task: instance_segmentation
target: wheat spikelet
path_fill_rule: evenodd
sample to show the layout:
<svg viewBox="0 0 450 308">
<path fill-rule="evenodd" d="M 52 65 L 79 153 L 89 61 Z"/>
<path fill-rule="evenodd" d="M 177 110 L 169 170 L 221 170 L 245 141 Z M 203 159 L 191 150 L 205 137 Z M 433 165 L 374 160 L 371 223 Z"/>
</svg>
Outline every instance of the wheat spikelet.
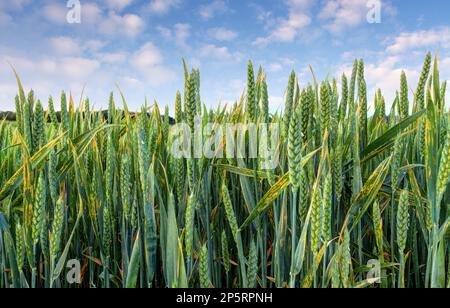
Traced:
<svg viewBox="0 0 450 308">
<path fill-rule="evenodd" d="M 376 200 L 373 204 L 372 210 L 373 214 L 373 219 L 374 231 L 377 243 L 379 249 L 382 249 L 383 245 L 382 241 L 383 235 L 383 228 L 381 214 L 378 202 Z"/>
<path fill-rule="evenodd" d="M 227 232 L 223 231 L 221 237 L 222 256 L 223 260 L 223 264 L 225 272 L 228 273 L 230 272 L 230 259 L 228 242 L 226 233 Z"/>
<path fill-rule="evenodd" d="M 425 90 L 426 82 L 428 78 L 431 66 L 432 58 L 431 53 L 427 53 L 423 66 L 418 84 L 416 92 L 416 104 L 419 111 L 424 109 L 425 107 Z"/>
<path fill-rule="evenodd" d="M 45 224 L 45 188 L 44 177 L 42 173 L 38 177 L 38 182 L 33 208 L 32 232 L 32 241 L 34 245 L 38 245 L 40 237 L 43 232 Z"/>
<path fill-rule="evenodd" d="M 48 110 L 50 119 L 52 123 L 55 127 L 58 125 L 58 121 L 56 113 L 54 106 L 54 104 L 52 96 L 49 97 L 48 106 Z"/>
<path fill-rule="evenodd" d="M 239 229 L 238 225 L 231 200 L 229 194 L 228 189 L 225 183 L 223 183 L 222 186 L 222 195 L 226 216 L 228 220 L 233 236 L 234 240 L 237 241 L 237 238 Z"/>
<path fill-rule="evenodd" d="M 346 229 L 343 236 L 343 241 L 340 247 L 340 254 L 339 269 L 342 283 L 345 288 L 349 288 L 350 286 L 350 277 L 352 261 L 350 242 L 350 234 L 348 230 Z"/>
<path fill-rule="evenodd" d="M 114 170 L 115 166 L 114 157 L 114 147 L 112 139 L 112 133 L 108 132 L 107 140 L 106 153 L 106 158 L 105 181 L 106 185 L 105 183 L 106 188 L 105 191 L 107 204 L 110 205 L 112 204 L 112 199 L 114 180 Z"/>
<path fill-rule="evenodd" d="M 324 191 L 323 189 L 322 202 L 323 211 L 322 218 L 322 239 L 324 243 L 326 243 L 331 240 L 331 228 L 332 206 L 332 184 L 331 177 L 327 176 L 325 180 Z"/>
<path fill-rule="evenodd" d="M 348 103 L 349 98 L 348 95 L 349 95 L 348 90 L 348 81 L 347 77 L 344 72 L 341 78 L 341 101 L 340 112 L 339 121 L 341 122 L 346 118 Z"/>
<path fill-rule="evenodd" d="M 319 188 L 315 187 L 313 191 L 311 205 L 312 209 L 311 232 L 311 249 L 315 257 L 320 249 L 321 242 L 322 222 L 322 205 L 320 201 L 320 195 Z"/>
<path fill-rule="evenodd" d="M 399 205 L 397 215 L 397 243 L 399 250 L 399 254 L 403 254 L 405 250 L 408 235 L 410 215 L 409 212 L 409 203 L 408 196 L 409 192 L 405 189 L 400 196 Z"/>
<path fill-rule="evenodd" d="M 300 183 L 299 194 L 299 212 L 300 220 L 303 224 L 305 222 L 308 210 L 308 183 L 305 171 L 301 169 L 299 179 Z"/>
<path fill-rule="evenodd" d="M 350 81 L 349 92 L 349 111 L 351 111 L 355 110 L 354 103 L 355 105 L 355 95 L 356 81 L 358 70 L 358 62 L 359 61 L 355 60 L 353 65 L 351 77 Z"/>
<path fill-rule="evenodd" d="M 23 230 L 22 226 L 19 221 L 16 225 L 15 233 L 16 239 L 16 246 L 15 244 L 16 250 L 18 267 L 21 272 L 24 266 L 24 241 Z"/>
<path fill-rule="evenodd" d="M 286 91 L 285 108 L 283 116 L 283 133 L 286 138 L 288 137 L 289 131 L 289 126 L 292 114 L 292 111 L 294 103 L 295 80 L 296 76 L 295 77 L 295 72 L 292 71 L 289 78 L 288 86 Z"/>
<path fill-rule="evenodd" d="M 111 214 L 109 209 L 107 205 L 106 207 L 103 208 L 103 221 L 102 230 L 103 234 L 102 241 L 103 252 L 106 258 L 110 256 L 112 241 L 113 240 L 112 229 Z"/>
<path fill-rule="evenodd" d="M 264 123 L 268 124 L 269 122 L 269 100 L 267 83 L 265 79 L 262 80 L 261 91 L 261 115 L 262 123 Z"/>
<path fill-rule="evenodd" d="M 249 254 L 248 259 L 248 272 L 247 270 L 248 278 L 248 284 L 249 288 L 255 288 L 257 284 L 257 280 L 258 262 L 258 258 L 257 249 L 254 240 L 252 240 L 250 244 Z"/>
<path fill-rule="evenodd" d="M 57 173 L 57 158 L 55 150 L 53 150 L 50 154 L 48 164 L 48 179 L 51 198 L 54 204 L 56 204 L 57 200 L 58 193 L 59 187 L 59 183 Z"/>
<path fill-rule="evenodd" d="M 391 166 L 392 190 L 394 194 L 397 189 L 398 189 L 399 170 L 401 166 L 402 156 L 401 151 L 402 153 L 402 139 L 399 135 L 395 141 L 393 152 L 392 156 L 393 156 Z"/>
<path fill-rule="evenodd" d="M 54 211 L 54 215 L 51 232 L 50 241 L 50 255 L 52 260 L 56 259 L 59 253 L 61 242 L 62 233 L 64 221 L 64 206 L 63 201 L 61 198 L 56 202 L 56 206 Z"/>
<path fill-rule="evenodd" d="M 300 109 L 301 108 L 297 107 L 292 116 L 289 127 L 288 150 L 288 161 L 290 180 L 292 187 L 292 191 L 297 191 L 300 186 L 300 179 L 301 165 L 300 167 L 301 159 L 301 151 L 302 147 L 301 145 L 302 135 L 301 137 Z"/>
<path fill-rule="evenodd" d="M 186 231 L 185 242 L 186 253 L 187 253 L 189 257 L 192 251 L 192 250 L 194 234 L 195 212 L 196 206 L 196 201 L 195 197 L 192 193 L 188 200 L 185 216 L 185 227 Z"/>
<path fill-rule="evenodd" d="M 256 103 L 257 105 L 256 97 L 255 80 L 254 73 L 253 64 L 250 60 L 248 63 L 247 74 L 247 85 L 246 106 L 246 112 L 251 122 L 252 122 L 256 123 L 257 115 L 257 108 Z"/>
<path fill-rule="evenodd" d="M 124 150 L 122 154 L 121 168 L 120 173 L 121 193 L 124 216 L 124 217 L 128 219 L 130 214 L 131 187 L 130 184 L 130 166 L 128 156 L 126 152 L 126 150 Z"/>
<path fill-rule="evenodd" d="M 449 128 L 447 135 L 445 143 L 442 150 L 441 158 L 439 168 L 438 179 L 437 184 L 437 188 L 438 194 L 442 196 L 445 192 L 449 181 L 450 179 L 450 130 Z M 450 127 L 450 122 L 449 125 Z"/>
<path fill-rule="evenodd" d="M 201 288 L 210 288 L 211 284 L 209 276 L 208 254 L 208 250 L 205 244 L 202 248 L 202 249 L 200 257 L 199 274 L 200 278 L 200 284 Z"/>
<path fill-rule="evenodd" d="M 29 153 L 32 154 L 33 149 L 32 144 L 33 141 L 32 136 L 32 110 L 33 98 L 31 94 L 25 104 L 23 114 L 23 134 L 25 145 Z"/>
<path fill-rule="evenodd" d="M 330 118 L 330 101 L 331 101 L 328 82 L 323 82 L 321 86 L 320 95 L 320 122 L 321 126 L 320 131 L 322 135 L 329 128 Z"/>
<path fill-rule="evenodd" d="M 404 71 L 402 71 L 401 76 L 401 84 L 400 103 L 401 119 L 406 119 L 408 117 L 409 113 L 409 109 L 408 90 L 408 86 L 407 79 L 406 75 Z"/>
<path fill-rule="evenodd" d="M 61 123 L 63 131 L 64 132 L 68 132 L 69 130 L 69 117 L 67 107 L 67 98 L 65 93 L 64 90 L 61 94 L 61 99 L 60 103 L 61 109 Z"/>
</svg>

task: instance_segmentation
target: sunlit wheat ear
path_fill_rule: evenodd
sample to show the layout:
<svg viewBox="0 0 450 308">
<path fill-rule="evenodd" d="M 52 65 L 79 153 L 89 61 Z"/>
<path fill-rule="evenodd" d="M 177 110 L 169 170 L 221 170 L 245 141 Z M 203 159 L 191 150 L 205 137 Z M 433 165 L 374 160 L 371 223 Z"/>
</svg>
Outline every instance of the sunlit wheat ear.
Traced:
<svg viewBox="0 0 450 308">
<path fill-rule="evenodd" d="M 420 77 L 417 87 L 416 94 L 415 93 L 417 108 L 422 111 L 425 107 L 425 92 L 426 82 L 427 82 L 430 70 L 432 61 L 432 57 L 431 53 L 427 53 L 423 66 Z"/>
<path fill-rule="evenodd" d="M 308 96 L 307 90 L 303 89 L 301 94 L 300 101 L 300 107 L 299 105 L 301 117 L 301 124 L 302 144 L 304 145 L 308 143 L 308 141 L 310 134 L 308 130 L 309 128 L 310 108 L 310 104 L 312 103 Z"/>
<path fill-rule="evenodd" d="M 301 142 L 302 138 L 301 133 L 301 122 L 300 108 L 296 107 L 294 113 L 290 121 L 289 129 L 288 146 L 288 161 L 290 180 L 292 186 L 292 190 L 297 191 L 300 186 L 300 182 L 301 164 L 300 166 L 301 158 L 301 149 L 302 147 Z"/>
<path fill-rule="evenodd" d="M 330 111 L 331 95 L 329 89 L 329 83 L 324 81 L 321 86 L 320 91 L 320 127 L 321 127 L 320 131 L 322 135 L 329 128 L 330 120 Z"/>
<path fill-rule="evenodd" d="M 409 113 L 409 107 L 408 90 L 409 92 L 408 86 L 407 79 L 406 75 L 404 71 L 402 71 L 401 78 L 401 86 L 400 103 L 401 117 L 402 119 L 406 119 L 408 117 Z"/>
<path fill-rule="evenodd" d="M 32 109 L 33 99 L 32 95 L 30 95 L 25 103 L 23 110 L 23 137 L 26 148 L 29 154 L 33 154 L 32 151 L 33 151 L 32 142 L 32 118 L 33 114 Z"/>
<path fill-rule="evenodd" d="M 33 205 L 33 210 L 32 231 L 32 241 L 34 245 L 38 244 L 45 225 L 45 183 L 43 174 L 41 173 L 39 177 L 37 186 L 36 193 Z"/>
<path fill-rule="evenodd" d="M 294 102 L 295 80 L 296 77 L 295 72 L 292 72 L 289 78 L 288 86 L 287 86 L 284 110 L 283 119 L 283 135 L 287 138 L 289 134 L 289 126 L 292 115 L 292 113 Z"/>
<path fill-rule="evenodd" d="M 121 193 L 123 209 L 124 216 L 128 219 L 130 216 L 130 210 L 131 204 L 130 206 L 131 196 L 131 188 L 130 181 L 131 177 L 130 170 L 130 165 L 128 157 L 128 155 L 125 149 L 122 155 L 120 175 Z"/>
<path fill-rule="evenodd" d="M 248 64 L 247 75 L 247 85 L 246 106 L 246 112 L 251 122 L 257 123 L 256 122 L 257 118 L 257 108 L 256 93 L 256 89 L 253 64 L 250 60 Z"/>
<path fill-rule="evenodd" d="M 449 180 L 450 180 L 450 123 L 449 121 L 448 127 L 449 127 L 447 131 L 448 131 L 445 143 L 442 150 L 441 158 L 439 168 L 437 187 L 438 192 L 440 196 L 443 196 L 447 188 Z"/>
<path fill-rule="evenodd" d="M 332 182 L 331 177 L 327 176 L 325 180 L 324 188 L 322 198 L 322 204 L 323 210 L 322 219 L 322 239 L 325 244 L 331 240 L 331 236 L 332 202 Z"/>
<path fill-rule="evenodd" d="M 230 260 L 229 247 L 227 237 L 227 235 L 225 231 L 223 231 L 221 237 L 222 256 L 223 260 L 223 264 L 225 272 L 228 273 L 230 272 Z"/>
<path fill-rule="evenodd" d="M 24 251 L 25 247 L 24 246 L 24 241 L 23 228 L 19 221 L 16 225 L 15 233 L 16 239 L 16 243 L 15 243 L 18 267 L 20 271 L 23 269 L 24 265 Z"/>
<path fill-rule="evenodd" d="M 195 196 L 192 194 L 189 198 L 187 205 L 186 211 L 185 224 L 185 230 L 186 234 L 185 239 L 185 247 L 187 255 L 188 255 L 189 257 L 192 252 L 194 233 L 195 214 L 196 204 Z"/>
<path fill-rule="evenodd" d="M 359 61 L 355 60 L 353 66 L 352 71 L 349 88 L 349 111 L 351 111 L 355 109 L 354 105 L 355 103 L 355 95 L 356 85 L 356 81 L 358 70 L 358 62 Z"/>
<path fill-rule="evenodd" d="M 397 213 L 397 243 L 400 255 L 404 253 L 406 246 L 408 235 L 410 216 L 409 204 L 408 195 L 409 195 L 408 190 L 405 189 L 400 196 L 399 205 Z"/>
<path fill-rule="evenodd" d="M 67 97 L 64 91 L 61 94 L 61 99 L 60 103 L 61 111 L 61 124 L 63 132 L 68 132 L 69 130 L 69 119 L 67 103 Z"/>
<path fill-rule="evenodd" d="M 376 236 L 377 242 L 380 238 L 382 239 L 383 234 L 382 221 L 380 209 L 379 204 L 377 201 L 375 201 L 372 206 L 372 210 L 374 230 Z M 381 244 L 382 246 L 382 243 L 378 243 L 379 245 Z"/>
<path fill-rule="evenodd" d="M 395 141 L 392 157 L 391 168 L 391 174 L 392 190 L 394 194 L 398 188 L 399 170 L 401 166 L 402 156 L 402 140 L 401 136 L 398 136 Z"/>
<path fill-rule="evenodd" d="M 111 216 L 111 212 L 109 208 L 105 207 L 103 210 L 103 215 L 102 242 L 103 252 L 105 257 L 109 257 L 111 252 L 111 248 L 113 237 L 112 233 Z"/>
<path fill-rule="evenodd" d="M 57 174 L 57 165 L 58 163 L 56 151 L 52 151 L 50 154 L 48 165 L 48 177 L 50 192 L 51 198 L 53 202 L 53 204 L 56 204 L 58 196 L 59 186 L 59 182 Z"/>
<path fill-rule="evenodd" d="M 237 237 L 239 229 L 238 225 L 231 200 L 229 194 L 227 186 L 225 184 L 222 184 L 222 191 L 221 189 L 226 216 L 229 223 L 229 225 L 233 235 L 233 237 L 237 242 Z"/>
<path fill-rule="evenodd" d="M 193 131 L 194 132 L 195 119 L 196 111 L 196 95 L 195 82 L 195 78 L 194 74 L 191 74 L 188 80 L 187 87 L 186 92 L 187 90 L 186 99 L 186 112 L 187 124 L 188 124 L 192 134 Z"/>
<path fill-rule="evenodd" d="M 201 288 L 210 288 L 211 284 L 209 276 L 208 254 L 208 250 L 206 244 L 202 247 L 200 258 L 199 271 L 200 280 L 200 284 Z"/>
<path fill-rule="evenodd" d="M 339 121 L 341 122 L 346 118 L 348 105 L 349 96 L 348 89 L 348 81 L 347 76 L 343 72 L 341 79 L 341 103 L 340 108 Z"/>
<path fill-rule="evenodd" d="M 343 235 L 343 240 L 340 246 L 339 251 L 339 269 L 342 283 L 345 288 L 350 288 L 350 278 L 352 262 L 351 248 L 350 235 L 349 231 L 346 228 Z"/>
<path fill-rule="evenodd" d="M 110 205 L 112 204 L 114 179 L 115 160 L 114 145 L 113 146 L 112 132 L 108 132 L 107 140 L 106 155 L 106 160 L 105 181 L 106 189 L 105 191 L 107 204 Z"/>
<path fill-rule="evenodd" d="M 248 268 L 247 272 L 248 276 L 248 280 L 249 288 L 255 288 L 257 283 L 258 262 L 258 254 L 255 242 L 252 240 L 250 244 L 249 254 L 248 259 Z"/>
<path fill-rule="evenodd" d="M 269 122 L 269 99 L 267 83 L 265 79 L 262 81 L 261 92 L 261 115 L 262 123 L 264 123 L 268 124 Z"/>
<path fill-rule="evenodd" d="M 319 187 L 315 187 L 312 193 L 312 197 L 311 206 L 312 210 L 311 227 L 311 248 L 314 255 L 316 256 L 320 248 L 321 243 L 322 225 L 322 218 L 323 208 L 321 202 L 321 194 L 319 190 Z"/>
<path fill-rule="evenodd" d="M 52 260 L 56 260 L 59 253 L 62 240 L 62 234 L 64 222 L 64 207 L 63 200 L 60 198 L 56 203 L 51 231 L 50 242 L 50 255 Z"/>
<path fill-rule="evenodd" d="M 48 109 L 50 119 L 52 123 L 52 125 L 56 126 L 58 125 L 58 121 L 56 112 L 55 110 L 53 98 L 50 95 L 49 99 L 48 104 L 49 111 Z"/>
<path fill-rule="evenodd" d="M 308 202 L 309 198 L 308 193 L 308 183 L 305 171 L 301 169 L 299 179 L 300 183 L 299 194 L 299 212 L 300 220 L 303 224 L 305 222 L 308 210 Z"/>
</svg>

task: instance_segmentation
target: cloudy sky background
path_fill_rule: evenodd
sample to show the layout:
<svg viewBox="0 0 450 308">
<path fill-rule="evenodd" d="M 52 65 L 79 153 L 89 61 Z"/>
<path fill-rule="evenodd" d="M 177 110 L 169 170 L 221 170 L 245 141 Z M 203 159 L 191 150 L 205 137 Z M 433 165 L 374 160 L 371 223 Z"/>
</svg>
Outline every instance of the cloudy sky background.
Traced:
<svg viewBox="0 0 450 308">
<path fill-rule="evenodd" d="M 81 0 L 81 24 L 70 24 L 66 22 L 67 0 L 9 0 L 0 2 L 0 110 L 13 110 L 17 86 L 8 62 L 16 68 L 26 89 L 34 88 L 38 97 L 45 105 L 49 95 L 59 97 L 61 89 L 72 93 L 77 103 L 83 90 L 97 109 L 106 106 L 109 92 L 114 91 L 118 99 L 117 84 L 123 91 L 130 109 L 138 110 L 146 97 L 150 103 L 156 99 L 160 105 L 173 105 L 176 91 L 183 89 L 182 56 L 192 66 L 201 68 L 202 101 L 208 106 L 217 107 L 220 102 L 234 102 L 245 89 L 247 60 L 252 59 L 256 67 L 261 64 L 268 74 L 270 101 L 273 112 L 281 107 L 289 73 L 293 69 L 297 72 L 302 86 L 311 81 L 308 65 L 312 66 L 318 78 L 323 79 L 329 72 L 333 76 L 339 76 L 344 72 L 349 73 L 354 57 L 364 57 L 366 64 L 366 77 L 371 94 L 380 87 L 390 103 L 399 87 L 401 69 L 405 69 L 412 92 L 415 87 L 426 51 L 438 52 L 442 79 L 450 79 L 450 26 L 448 15 L 450 4 L 448 0 L 413 1 L 401 0 L 382 0 L 382 20 L 380 24 L 369 24 L 366 18 L 369 9 L 366 0 L 168 0 Z"/>
</svg>

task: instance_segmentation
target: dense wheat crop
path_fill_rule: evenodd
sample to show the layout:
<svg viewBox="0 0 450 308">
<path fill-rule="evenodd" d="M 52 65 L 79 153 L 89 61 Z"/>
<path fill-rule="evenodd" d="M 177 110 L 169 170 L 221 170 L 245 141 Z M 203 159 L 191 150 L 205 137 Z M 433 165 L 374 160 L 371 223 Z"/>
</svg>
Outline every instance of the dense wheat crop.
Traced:
<svg viewBox="0 0 450 308">
<path fill-rule="evenodd" d="M 0 121 L 0 287 L 238 287 L 346 287 L 450 287 L 450 190 L 450 124 L 445 102 L 445 84 L 440 82 L 437 59 L 428 54 L 416 89 L 410 90 L 406 74 L 399 76 L 399 92 L 389 111 L 381 89 L 376 92 L 374 101 L 368 100 L 363 61 L 355 61 L 351 76 L 304 85 L 292 72 L 286 90 L 284 112 L 269 113 L 269 86 L 263 68 L 255 72 L 252 63 L 248 67 L 248 87 L 241 100 L 233 105 L 208 110 L 201 101 L 200 71 L 185 72 L 184 92 L 174 95 L 175 123 L 187 123 L 187 132 L 192 132 L 199 126 L 225 127 L 227 123 L 278 123 L 280 138 L 272 147 L 279 150 L 279 162 L 274 169 L 264 168 L 261 157 L 175 157 L 170 148 L 180 132 L 176 133 L 167 108 L 162 112 L 157 105 L 143 107 L 139 113 L 130 112 L 122 95 L 118 101 L 111 95 L 107 112 L 93 112 L 86 98 L 75 104 L 71 96 L 62 93 L 60 100 L 50 98 L 47 112 L 32 90 L 26 95 L 18 77 L 18 94 L 16 98 L 16 122 Z M 80 263 L 80 281 L 66 279 L 74 260 Z M 58 101 L 62 112 L 56 113 L 54 103 Z M 217 146 L 223 149 L 226 145 L 223 137 Z M 251 136 L 242 140 L 248 149 Z M 189 153 L 199 147 L 190 144 Z"/>
</svg>

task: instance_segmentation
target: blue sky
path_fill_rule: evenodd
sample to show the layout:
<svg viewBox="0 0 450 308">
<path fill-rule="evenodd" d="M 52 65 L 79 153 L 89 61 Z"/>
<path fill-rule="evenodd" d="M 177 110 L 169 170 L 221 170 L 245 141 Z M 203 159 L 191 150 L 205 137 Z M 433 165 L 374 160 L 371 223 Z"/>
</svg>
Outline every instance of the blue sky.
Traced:
<svg viewBox="0 0 450 308">
<path fill-rule="evenodd" d="M 371 0 L 210 0 L 81 0 L 81 24 L 68 24 L 66 17 L 68 10 L 66 0 L 9 0 L 0 2 L 0 110 L 12 109 L 17 87 L 8 62 L 17 69 L 26 88 L 32 88 L 45 104 L 50 94 L 57 98 L 63 89 L 72 94 L 77 102 L 83 90 L 97 108 L 106 106 L 109 92 L 114 90 L 118 99 L 116 84 L 122 89 L 131 109 L 138 109 L 146 98 L 151 102 L 156 99 L 160 105 L 173 105 L 176 91 L 183 88 L 182 56 L 192 66 L 201 68 L 202 100 L 209 106 L 216 107 L 221 102 L 232 102 L 239 98 L 245 87 L 247 60 L 252 59 L 256 67 L 262 65 L 268 75 L 271 109 L 276 110 L 281 106 L 289 73 L 293 68 L 298 74 L 301 86 L 312 80 L 308 65 L 312 66 L 317 76 L 322 79 L 329 73 L 335 77 L 349 71 L 354 57 L 365 58 L 368 84 L 371 94 L 380 86 L 389 102 L 398 88 L 401 70 L 406 70 L 411 89 L 414 89 L 426 51 L 439 52 L 442 79 L 450 79 L 450 26 L 448 18 L 450 3 L 446 0 L 415 1 L 399 0 L 381 0 L 381 23 L 368 23 L 367 16 Z"/>
</svg>

